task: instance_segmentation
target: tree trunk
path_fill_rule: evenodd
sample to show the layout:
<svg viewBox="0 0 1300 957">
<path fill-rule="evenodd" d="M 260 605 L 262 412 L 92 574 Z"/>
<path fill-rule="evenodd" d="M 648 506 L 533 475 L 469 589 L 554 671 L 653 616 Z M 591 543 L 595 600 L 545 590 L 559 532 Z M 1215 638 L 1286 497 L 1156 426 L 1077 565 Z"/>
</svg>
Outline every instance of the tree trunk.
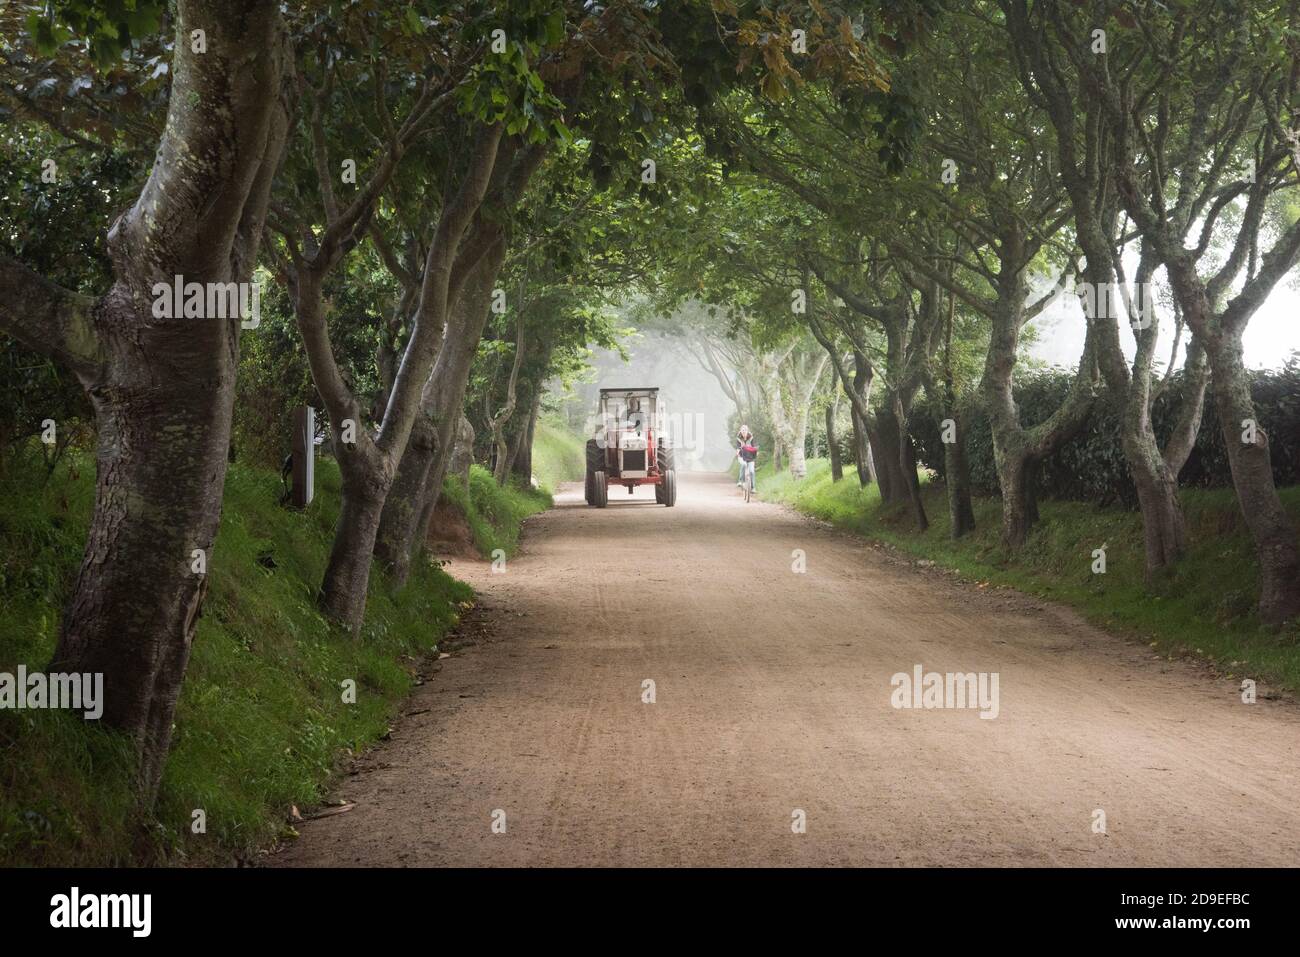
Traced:
<svg viewBox="0 0 1300 957">
<path fill-rule="evenodd" d="M 794 427 L 795 434 L 791 439 L 789 446 L 789 467 L 792 477 L 798 480 L 804 479 L 807 474 L 805 443 L 806 439 L 806 417 L 799 424 Z"/>
<path fill-rule="evenodd" d="M 520 434 L 512 454 L 510 466 L 511 474 L 515 475 L 526 488 L 531 484 L 533 472 L 532 461 L 532 454 L 542 395 L 540 384 L 534 391 L 526 427 Z"/>
<path fill-rule="evenodd" d="M 868 442 L 867 453 L 880 492 L 881 502 L 892 503 L 898 501 L 898 470 L 896 466 L 889 464 L 897 461 L 896 450 L 887 441 L 877 421 L 868 420 L 865 424 Z"/>
<path fill-rule="evenodd" d="M 1185 522 L 1178 498 L 1177 480 L 1162 466 L 1148 470 L 1130 469 L 1136 487 L 1143 524 L 1146 575 L 1148 579 L 1180 558 L 1185 548 L 1186 540 Z"/>
<path fill-rule="evenodd" d="M 171 65 L 173 84 L 158 159 L 136 203 L 110 228 L 107 241 L 116 283 L 85 317 L 76 339 L 43 350 L 71 364 L 92 398 L 98 430 L 96 499 L 84 555 L 49 670 L 104 674 L 104 725 L 127 732 L 135 740 L 141 803 L 153 804 L 169 747 L 173 720 L 207 583 L 227 467 L 241 317 L 161 318 L 153 316 L 154 283 L 251 282 L 270 187 L 289 123 L 284 81 L 288 50 L 278 4 L 259 0 L 214 5 L 181 0 L 176 7 L 178 37 L 203 28 L 208 38 L 208 53 L 194 54 L 188 43 L 177 42 Z M 6 307 L 23 301 L 0 289 L 0 326 L 11 327 Z"/>
<path fill-rule="evenodd" d="M 860 484 L 863 488 L 875 480 L 866 425 L 854 409 L 850 409 L 850 418 L 852 430 L 854 461 Z"/>
<path fill-rule="evenodd" d="M 409 444 L 398 469 L 397 485 L 403 490 L 398 500 L 385 503 L 375 550 L 392 579 L 399 584 L 406 582 L 414 553 L 422 548 L 425 536 L 421 533 L 440 497 L 462 412 L 469 374 L 489 313 L 493 289 L 504 258 L 505 244 L 499 240 L 490 247 L 468 277 L 454 310 L 422 399 L 420 420 L 426 431 L 421 441 Z"/>
<path fill-rule="evenodd" d="M 874 369 L 869 360 L 862 352 L 854 350 L 854 363 L 853 388 L 860 398 L 861 410 L 857 403 L 853 403 L 853 422 L 858 444 L 858 469 L 860 484 L 864 486 L 878 481 L 871 438 L 871 427 L 868 404 L 874 381 Z"/>
<path fill-rule="evenodd" d="M 1010 455 L 996 454 L 1000 486 L 1002 491 L 1002 539 L 1005 546 L 1012 550 L 1019 550 L 1026 543 L 1030 529 L 1040 520 L 1037 505 L 1036 475 L 1038 461 L 1022 455 Z"/>
<path fill-rule="evenodd" d="M 1124 406 L 1120 424 L 1122 445 L 1129 470 L 1137 491 L 1144 531 L 1145 573 L 1148 580 L 1177 562 L 1185 552 L 1186 540 L 1185 524 L 1178 496 L 1178 473 L 1181 467 L 1171 468 L 1162 453 L 1150 419 L 1150 366 L 1136 369 L 1124 392 L 1122 383 L 1108 383 L 1115 393 L 1123 396 Z M 1192 389 L 1187 401 L 1202 402 L 1203 392 Z"/>
<path fill-rule="evenodd" d="M 1260 570 L 1259 616 L 1265 623 L 1276 624 L 1300 615 L 1300 552 L 1296 530 L 1280 500 L 1273 479 L 1268 436 L 1258 424 L 1242 355 L 1242 346 L 1239 336 L 1206 343 L 1213 376 L 1215 402 L 1239 504 L 1254 541 Z M 1255 442 L 1247 443 L 1245 434 L 1253 423 Z"/>
<path fill-rule="evenodd" d="M 414 537 L 418 547 L 422 547 L 428 537 L 430 524 L 446 478 L 452 475 L 461 481 L 468 497 L 470 488 L 469 483 L 470 470 L 474 457 L 475 431 L 467 416 L 461 413 L 458 418 L 457 427 L 450 441 L 450 450 L 448 454 L 440 457 L 441 464 L 437 473 L 438 481 L 437 494 L 427 494 L 415 527 Z M 430 482 L 436 473 L 431 472 Z"/>
<path fill-rule="evenodd" d="M 369 574 L 382 511 L 423 404 L 423 396 L 444 337 L 446 323 L 463 283 L 483 252 L 476 244 L 480 234 L 464 242 L 493 181 L 499 181 L 497 159 L 503 128 L 499 122 L 479 127 L 463 179 L 446 197 L 420 275 L 419 303 L 377 436 L 364 430 L 359 403 L 340 372 L 325 321 L 320 287 L 325 274 L 341 257 L 344 246 L 323 243 L 317 259 L 296 271 L 295 315 L 315 384 L 329 414 L 342 476 L 343 505 L 327 571 L 319 593 L 319 604 L 329 617 L 355 634 L 359 631 L 366 602 Z M 343 422 L 353 420 L 355 443 L 342 442 Z M 342 554 L 359 546 L 365 554 Z"/>
<path fill-rule="evenodd" d="M 210 571 L 226 472 L 237 359 L 235 337 L 225 322 L 181 321 L 148 330 L 142 341 L 116 343 L 112 389 L 92 394 L 98 432 L 96 502 L 83 559 L 50 671 L 104 674 L 105 725 L 128 732 L 137 743 L 143 794 L 153 799 L 169 746 L 173 717 Z M 182 349 L 189 354 L 182 364 L 190 373 L 155 380 L 146 356 L 179 356 Z M 118 315 L 124 329 L 137 317 Z M 207 389 L 194 389 L 194 381 L 206 381 Z M 120 299 L 109 311 L 127 306 Z"/>
<path fill-rule="evenodd" d="M 826 406 L 826 431 L 828 451 L 833 482 L 840 482 L 843 478 L 843 466 L 840 451 L 835 432 L 835 420 L 838 409 L 838 396 L 836 401 Z"/>
<path fill-rule="evenodd" d="M 855 439 L 855 457 L 860 483 L 863 487 L 873 483 L 879 484 L 880 478 L 875 463 L 880 451 L 875 429 L 870 420 L 862 417 L 855 410 L 851 410 Z"/>
<path fill-rule="evenodd" d="M 957 540 L 975 529 L 969 467 L 966 451 L 966 441 L 964 421 L 955 408 L 950 407 L 945 410 L 955 424 L 954 442 L 944 444 L 946 489 L 950 520 L 951 537 Z"/>
<path fill-rule="evenodd" d="M 1242 334 L 1254 302 L 1243 293 L 1221 314 L 1215 314 L 1204 283 L 1196 273 L 1194 258 L 1186 252 L 1164 259 L 1172 290 L 1208 361 L 1213 380 L 1216 410 L 1223 435 L 1238 501 L 1255 546 L 1260 572 L 1259 616 L 1265 623 L 1278 624 L 1300 614 L 1300 550 L 1296 530 L 1279 499 L 1272 474 L 1269 438 L 1258 424 L 1242 353 Z M 1266 255 L 1266 265 L 1257 279 L 1271 278 L 1295 260 L 1293 250 L 1281 257 Z"/>
<path fill-rule="evenodd" d="M 359 632 L 366 606 L 370 569 L 383 506 L 393 482 L 393 474 L 378 463 L 363 464 L 347 460 L 358 455 L 359 449 L 345 450 L 339 458 L 344 491 L 329 560 L 320 590 L 319 603 L 326 616 L 354 633 Z"/>
<path fill-rule="evenodd" d="M 423 529 L 441 491 L 446 462 L 442 450 L 450 445 L 451 433 L 460 414 L 470 366 L 482 333 L 494 283 L 504 256 L 503 228 L 499 219 L 485 219 L 480 211 L 466 244 L 457 250 L 454 279 L 449 278 L 443 310 L 445 325 L 429 373 L 422 386 L 412 428 L 412 436 L 420 432 L 413 449 L 409 437 L 398 456 L 396 483 L 399 501 L 385 501 L 376 540 L 376 552 L 397 585 L 406 583 L 414 553 L 423 546 Z M 489 192 L 504 209 L 515 205 L 546 154 L 543 146 L 522 147 L 516 140 L 506 146 L 509 164 L 494 160 Z"/>
<path fill-rule="evenodd" d="M 918 476 L 919 463 L 914 444 L 909 436 L 904 435 L 901 442 L 901 447 L 903 454 L 902 465 L 910 503 L 918 530 L 924 532 L 929 526 L 928 518 L 926 514 Z"/>
<path fill-rule="evenodd" d="M 1094 399 L 1097 375 L 1095 353 L 1096 324 L 1089 322 L 1078 370 L 1066 399 L 1046 420 L 1026 429 L 1022 424 L 1012 388 L 1020 333 L 1025 318 L 1028 287 L 1025 271 L 1028 259 L 1022 225 L 1012 220 L 1001 225 L 1002 247 L 999 257 L 1003 267 L 998 279 L 996 307 L 991 311 L 991 330 L 981 385 L 993 437 L 995 463 L 1002 492 L 1004 546 L 1012 551 L 1022 547 L 1030 529 L 1038 520 L 1034 479 L 1038 463 L 1075 435 L 1086 420 Z"/>
<path fill-rule="evenodd" d="M 914 443 L 908 430 L 905 410 L 901 398 L 895 394 L 893 398 L 896 420 L 898 424 L 899 464 L 902 479 L 918 530 L 924 532 L 929 525 L 921 492 L 918 473 L 919 463 Z"/>
<path fill-rule="evenodd" d="M 889 504 L 895 504 L 908 500 L 910 494 L 903 463 L 904 450 L 899 441 L 900 435 L 899 423 L 891 402 L 887 399 L 876 413 L 874 427 L 869 423 L 869 434 L 882 502 Z"/>
<path fill-rule="evenodd" d="M 1076 176 L 1070 180 L 1072 201 L 1079 224 L 1076 230 L 1087 260 L 1083 279 L 1094 293 L 1090 303 L 1085 298 L 1085 313 L 1096 340 L 1098 363 L 1110 394 L 1120 400 L 1120 437 L 1128 471 L 1136 486 L 1144 533 L 1144 570 L 1147 581 L 1180 560 L 1186 545 L 1185 524 L 1178 497 L 1178 475 L 1186 455 L 1171 466 L 1162 452 L 1151 421 L 1152 387 L 1151 365 L 1159 332 L 1159 319 L 1148 300 L 1150 280 L 1158 263 L 1151 243 L 1144 243 L 1135 279 L 1139 298 L 1136 302 L 1124 301 L 1137 343 L 1131 368 L 1126 362 L 1120 340 L 1116 305 L 1105 291 L 1116 278 L 1124 279 L 1122 262 L 1114 254 L 1115 211 L 1099 213 L 1095 190 Z M 1186 402 L 1203 403 L 1204 376 L 1192 375 Z M 1169 441 L 1178 444 L 1177 434 Z M 1194 428 L 1188 442 L 1194 442 Z"/>
<path fill-rule="evenodd" d="M 438 443 L 437 428 L 432 418 L 422 412 L 414 426 L 391 488 L 384 502 L 374 546 L 374 554 L 394 584 L 401 587 L 408 579 L 413 558 L 412 538 L 427 491 L 426 486 Z"/>
<path fill-rule="evenodd" d="M 510 373 L 507 383 L 505 405 L 492 416 L 489 425 L 492 432 L 495 455 L 493 461 L 493 476 L 498 485 L 505 485 L 509 467 L 509 451 L 505 434 L 506 427 L 513 415 L 517 404 L 517 381 L 524 354 L 524 324 L 523 317 L 519 316 L 516 323 L 517 329 L 515 351 Z"/>
<path fill-rule="evenodd" d="M 1145 576 L 1149 580 L 1174 564 L 1182 557 L 1186 546 L 1186 529 L 1178 494 L 1178 474 L 1186 458 L 1186 454 L 1170 456 L 1162 453 L 1151 422 L 1150 366 L 1144 346 L 1140 345 L 1132 376 L 1127 383 L 1115 383 L 1111 388 L 1124 399 L 1120 425 L 1122 445 L 1129 471 L 1137 491 L 1144 532 Z M 1204 378 L 1189 377 L 1185 403 L 1203 404 Z M 1195 438 L 1194 426 L 1186 444 L 1189 450 Z M 1199 410 L 1184 410 L 1191 413 L 1199 423 Z M 1170 447 L 1177 445 L 1176 434 L 1170 441 Z"/>
</svg>

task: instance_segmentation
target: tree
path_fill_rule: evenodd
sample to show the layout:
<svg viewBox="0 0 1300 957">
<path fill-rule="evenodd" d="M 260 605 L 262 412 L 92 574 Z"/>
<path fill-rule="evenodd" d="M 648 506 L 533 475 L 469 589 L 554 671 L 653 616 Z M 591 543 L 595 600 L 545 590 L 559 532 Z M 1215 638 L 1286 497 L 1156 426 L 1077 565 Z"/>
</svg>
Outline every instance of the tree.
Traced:
<svg viewBox="0 0 1300 957">
<path fill-rule="evenodd" d="M 137 745 L 142 797 L 152 801 L 170 740 L 172 719 L 206 587 L 206 569 L 217 527 L 227 459 L 241 316 L 234 313 L 189 315 L 156 308 L 177 282 L 222 285 L 252 281 L 270 189 L 288 126 L 286 33 L 278 4 L 266 0 L 178 1 L 175 8 L 170 97 L 154 165 L 134 202 L 108 228 L 107 249 L 112 265 L 112 285 L 96 297 L 65 289 L 13 258 L 0 253 L 0 327 L 73 372 L 90 397 L 98 431 L 96 500 L 84 558 L 64 618 L 51 670 L 104 674 L 106 724 L 129 733 Z M 97 33 L 94 50 L 122 51 Z M 71 4 L 74 13 L 91 14 L 98 4 Z M 118 30 L 128 46 L 132 34 Z"/>
<path fill-rule="evenodd" d="M 1089 326 L 1074 382 L 1063 402 L 1044 420 L 1031 424 L 1023 422 L 1013 393 L 1022 328 L 1056 298 L 1054 291 L 1031 301 L 1031 275 L 1056 271 L 1058 287 L 1073 270 L 1073 250 L 1057 238 L 1069 220 L 1069 210 L 1043 132 L 1049 125 L 1035 101 L 1026 101 L 1019 83 L 999 67 L 1005 56 L 997 28 L 977 12 L 950 18 L 927 59 L 924 96 L 938 114 L 917 152 L 924 209 L 932 209 L 961 243 L 952 245 L 954 269 L 941 269 L 932 260 L 931 217 L 917 217 L 889 245 L 916 275 L 935 282 L 970 310 L 988 319 L 990 329 L 980 390 L 992 426 L 996 467 L 1002 496 L 1002 538 L 1007 549 L 1020 549 L 1038 518 L 1035 478 L 1039 462 L 1079 432 L 1097 395 L 1096 326 Z"/>
<path fill-rule="evenodd" d="M 1260 618 L 1275 623 L 1300 614 L 1300 542 L 1274 487 L 1267 434 L 1258 427 L 1242 353 L 1242 336 L 1251 317 L 1282 276 L 1300 260 L 1300 219 L 1281 224 L 1271 246 L 1261 250 L 1262 231 L 1275 194 L 1296 187 L 1300 156 L 1291 126 L 1297 123 L 1294 104 L 1300 78 L 1300 46 L 1293 35 L 1299 21 L 1295 5 L 1278 2 L 1256 7 L 1248 16 L 1238 9 L 1146 11 L 1125 14 L 1133 28 L 1127 33 L 1121 24 L 1111 31 L 1138 70 L 1133 82 L 1121 84 L 1107 70 L 1110 53 L 1094 54 L 1081 47 L 1076 26 L 1060 12 L 1013 6 L 1014 24 L 1045 23 L 1098 107 L 1098 122 L 1113 141 L 1119 200 L 1143 238 L 1143 254 L 1164 266 L 1175 298 L 1213 374 L 1215 400 L 1239 502 L 1255 543 L 1261 575 Z M 1205 261 L 1216 230 L 1229 232 L 1227 255 L 1220 264 Z M 1176 555 L 1181 529 L 1176 526 L 1161 534 Z M 1241 207 L 1235 230 L 1224 213 L 1234 203 Z M 1242 160 L 1253 164 L 1251 175 L 1240 179 Z M 1200 229 L 1195 247 L 1184 245 L 1192 230 Z M 1051 47 L 1034 48 L 1044 61 Z M 1144 458 L 1154 458 L 1148 441 Z M 1169 497 L 1167 478 L 1160 489 Z"/>
<path fill-rule="evenodd" d="M 466 241 L 465 271 L 481 263 L 473 281 L 478 291 L 449 328 L 424 391 L 411 447 L 399 466 L 396 482 L 402 492 L 384 508 L 376 551 L 395 579 L 405 580 L 413 552 L 423 540 L 454 449 L 453 434 L 462 419 L 462 407 L 473 358 L 487 319 L 487 300 L 478 297 L 492 292 L 510 242 L 513 220 L 547 204 L 555 196 L 538 191 L 529 203 L 528 185 L 545 160 L 561 165 L 580 153 L 585 159 L 585 172 L 601 190 L 609 184 L 615 161 L 630 165 L 629 144 L 647 145 L 653 116 L 650 108 L 657 82 L 665 72 L 665 51 L 660 47 L 653 22 L 636 3 L 613 3 L 597 9 L 574 3 L 558 25 L 548 18 L 547 45 L 536 62 L 530 89 L 545 88 L 556 119 L 527 129 L 543 135 L 511 139 L 510 162 L 499 162 L 485 203 Z M 557 182 L 569 181 L 577 174 L 566 165 Z M 634 118 L 630 133 L 623 122 L 630 106 Z M 581 226 L 563 222 L 563 233 Z M 525 103 L 524 116 L 538 112 Z M 571 144 L 575 135 L 583 137 L 583 144 Z"/>
<path fill-rule="evenodd" d="M 495 54 L 481 43 L 482 24 L 472 17 L 456 38 L 460 45 L 447 56 L 434 44 L 432 59 L 444 67 L 414 83 L 397 83 L 398 89 L 416 88 L 399 125 L 390 115 L 387 59 L 358 64 L 334 56 L 335 37 L 327 30 L 311 58 L 317 78 L 304 81 L 305 97 L 312 106 L 302 141 L 316 175 L 315 215 L 298 215 L 296 229 L 282 228 L 296 314 L 317 389 L 328 411 L 343 483 L 343 500 L 330 558 L 321 587 L 320 604 L 329 617 L 356 632 L 364 614 L 371 562 L 384 508 L 421 408 L 419 404 L 443 337 L 446 318 L 471 270 L 490 243 L 467 241 L 499 168 L 507 168 L 526 138 L 543 142 L 551 134 L 557 101 L 544 90 L 533 63 L 544 46 L 563 39 L 563 10 L 541 2 L 513 12 L 504 51 Z M 464 156 L 442 156 L 440 185 L 431 188 L 437 210 L 418 280 L 398 269 L 413 311 L 407 320 L 410 330 L 376 432 L 365 427 L 361 402 L 342 378 L 330 339 L 322 291 L 323 278 L 370 232 L 379 230 L 372 219 L 382 193 L 388 188 L 404 155 L 425 135 L 436 128 L 450 145 L 458 140 L 471 144 Z M 323 105 L 331 100 L 350 102 L 352 86 L 370 77 L 377 130 L 365 130 L 381 152 L 363 186 L 346 206 L 336 200 Z M 360 24 L 367 38 L 386 23 L 365 17 Z M 322 223 L 319 239 L 312 224 Z"/>
<path fill-rule="evenodd" d="M 1178 476 L 1192 450 L 1199 429 L 1207 376 L 1200 340 L 1193 340 L 1184 363 L 1189 376 L 1178 424 L 1162 448 L 1154 430 L 1151 411 L 1157 391 L 1152 384 L 1152 366 L 1161 322 L 1150 290 L 1158 261 L 1150 244 L 1144 243 L 1136 274 L 1136 297 L 1123 285 L 1124 296 L 1112 294 L 1116 279 L 1124 276 L 1115 171 L 1125 160 L 1120 151 L 1132 146 L 1111 135 L 1085 61 L 1056 48 L 1041 23 L 1031 24 L 1027 9 L 1019 3 L 1005 3 L 1011 50 L 1028 94 L 1039 100 L 1054 126 L 1062 178 L 1071 201 L 1077 241 L 1084 254 L 1085 310 L 1097 345 L 1098 363 L 1110 392 L 1122 403 L 1121 437 L 1126 460 L 1137 489 L 1144 527 L 1146 572 L 1149 578 L 1177 561 L 1185 548 L 1186 532 L 1178 497 Z M 1159 111 L 1168 118 L 1193 107 L 1166 73 L 1143 96 L 1160 98 Z M 1137 344 L 1132 368 L 1126 364 L 1118 333 L 1119 303 L 1122 297 Z M 1183 139 L 1181 149 L 1200 151 L 1204 125 L 1195 122 L 1175 130 L 1167 126 L 1159 138 L 1167 143 L 1171 134 Z M 1192 193 L 1185 193 L 1186 205 L 1175 214 L 1184 235 L 1193 225 Z M 1124 61 L 1124 86 L 1142 82 L 1135 71 L 1141 60 L 1130 58 Z M 1175 336 L 1175 350 L 1182 333 L 1181 322 Z M 1093 61 L 1108 54 L 1087 54 Z M 1080 63 L 1077 72 L 1069 61 Z"/>
</svg>

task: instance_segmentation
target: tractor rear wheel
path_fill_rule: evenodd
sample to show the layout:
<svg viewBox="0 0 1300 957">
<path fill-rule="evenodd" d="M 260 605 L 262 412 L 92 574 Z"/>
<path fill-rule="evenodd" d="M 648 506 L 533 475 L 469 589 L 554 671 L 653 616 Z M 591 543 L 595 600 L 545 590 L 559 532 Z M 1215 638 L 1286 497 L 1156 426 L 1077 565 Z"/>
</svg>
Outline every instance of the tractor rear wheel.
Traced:
<svg viewBox="0 0 1300 957">
<path fill-rule="evenodd" d="M 656 463 L 660 476 L 660 480 L 654 487 L 656 503 L 664 505 L 672 505 L 673 501 L 668 498 L 668 477 L 670 473 L 675 475 L 675 470 L 673 452 L 661 438 L 657 444 L 656 457 Z M 675 477 L 673 487 L 673 498 L 675 501 Z"/>
<path fill-rule="evenodd" d="M 598 445 L 594 438 L 587 441 L 585 450 L 586 466 L 585 499 L 588 505 L 596 505 L 595 484 L 594 474 L 605 467 L 603 451 Z"/>
<path fill-rule="evenodd" d="M 669 469 L 663 473 L 663 478 L 660 486 L 656 486 L 656 492 L 661 488 L 663 489 L 662 498 L 657 497 L 665 506 L 671 507 L 675 504 L 676 496 L 676 473 L 675 469 Z"/>
<path fill-rule="evenodd" d="M 608 488 L 606 478 L 606 474 L 602 469 L 593 473 L 592 481 L 593 485 L 593 505 L 599 508 L 603 508 L 607 506 L 608 498 Z"/>
</svg>

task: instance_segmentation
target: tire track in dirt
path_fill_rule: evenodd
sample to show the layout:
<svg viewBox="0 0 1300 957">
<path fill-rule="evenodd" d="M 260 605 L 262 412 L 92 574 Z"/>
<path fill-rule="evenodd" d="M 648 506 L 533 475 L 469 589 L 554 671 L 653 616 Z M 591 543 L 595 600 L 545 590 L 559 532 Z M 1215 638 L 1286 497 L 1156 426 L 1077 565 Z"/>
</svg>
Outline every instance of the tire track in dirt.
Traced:
<svg viewBox="0 0 1300 957">
<path fill-rule="evenodd" d="M 1010 592 L 977 589 L 762 501 L 745 505 L 726 476 L 690 475 L 682 483 L 676 508 L 657 507 L 646 489 L 589 510 L 576 487 L 557 497 L 557 508 L 530 520 L 521 554 L 499 575 L 483 563 L 455 560 L 448 570 L 479 588 L 488 636 L 456 649 L 435 677 L 417 689 L 405 710 L 428 712 L 400 721 L 390 741 L 360 759 L 337 793 L 358 803 L 352 812 L 305 823 L 300 841 L 271 859 L 275 865 L 1096 865 L 1300 865 L 1300 708 L 1287 699 L 1241 704 L 1236 681 L 1209 677 L 1193 663 L 1154 660 L 1148 649 L 1091 628 L 1070 611 Z M 1000 715 L 985 721 L 973 710 L 897 710 L 890 705 L 890 677 L 919 663 L 926 671 L 999 673 Z M 1100 807 L 1107 815 L 1107 834 L 1092 833 L 1092 813 Z M 791 813 L 807 811 L 807 834 L 791 833 Z M 656 704 L 641 703 L 642 680 L 656 681 Z M 807 574 L 791 571 L 793 549 L 807 553 Z M 506 834 L 491 832 L 493 810 L 506 811 Z"/>
</svg>

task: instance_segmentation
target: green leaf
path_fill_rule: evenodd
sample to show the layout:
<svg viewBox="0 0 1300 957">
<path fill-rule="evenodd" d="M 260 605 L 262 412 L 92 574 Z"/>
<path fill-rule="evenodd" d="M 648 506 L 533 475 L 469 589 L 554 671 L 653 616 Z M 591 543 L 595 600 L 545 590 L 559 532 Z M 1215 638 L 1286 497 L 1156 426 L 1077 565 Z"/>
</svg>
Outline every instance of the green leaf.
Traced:
<svg viewBox="0 0 1300 957">
<path fill-rule="evenodd" d="M 558 46 L 565 40 L 565 16 L 562 8 L 558 8 L 546 19 L 546 43 L 551 46 Z"/>
<path fill-rule="evenodd" d="M 130 36 L 136 39 L 156 33 L 160 28 L 161 12 L 159 7 L 150 3 L 136 5 L 136 8 L 127 12 L 126 21 Z"/>
</svg>

